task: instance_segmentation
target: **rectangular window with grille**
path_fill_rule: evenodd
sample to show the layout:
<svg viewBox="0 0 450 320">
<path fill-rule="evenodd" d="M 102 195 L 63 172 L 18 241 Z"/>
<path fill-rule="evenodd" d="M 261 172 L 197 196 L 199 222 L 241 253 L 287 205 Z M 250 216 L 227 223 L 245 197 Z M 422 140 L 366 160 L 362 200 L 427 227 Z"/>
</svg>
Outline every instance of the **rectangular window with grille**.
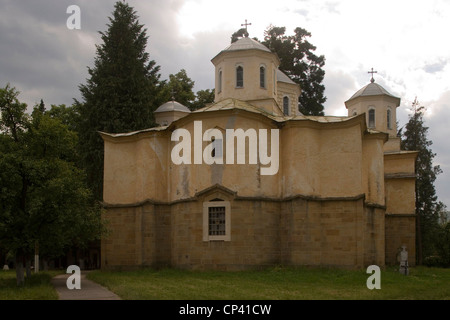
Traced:
<svg viewBox="0 0 450 320">
<path fill-rule="evenodd" d="M 209 201 L 203 202 L 203 217 L 202 221 L 203 229 L 203 241 L 231 241 L 231 206 L 230 201 L 225 200 L 216 197 Z"/>
<path fill-rule="evenodd" d="M 209 235 L 212 236 L 221 235 L 225 235 L 226 228 L 225 214 L 226 210 L 225 207 L 209 207 L 208 209 Z"/>
</svg>

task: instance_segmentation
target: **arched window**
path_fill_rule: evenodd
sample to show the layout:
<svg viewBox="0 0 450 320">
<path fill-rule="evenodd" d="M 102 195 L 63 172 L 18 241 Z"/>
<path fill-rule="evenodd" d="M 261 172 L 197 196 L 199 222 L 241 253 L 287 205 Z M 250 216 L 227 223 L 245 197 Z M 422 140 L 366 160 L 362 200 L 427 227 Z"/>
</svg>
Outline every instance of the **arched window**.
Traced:
<svg viewBox="0 0 450 320">
<path fill-rule="evenodd" d="M 222 90 L 222 70 L 219 71 L 218 88 L 218 89 L 219 94 Z"/>
<path fill-rule="evenodd" d="M 260 68 L 260 87 L 262 88 L 266 88 L 266 75 L 265 68 L 266 67 L 262 66 Z"/>
<path fill-rule="evenodd" d="M 388 130 L 392 129 L 392 124 L 391 113 L 391 109 L 388 109 L 387 112 L 387 128 Z"/>
<path fill-rule="evenodd" d="M 289 114 L 289 98 L 290 97 L 287 96 L 283 97 L 283 111 L 284 115 L 288 116 Z"/>
<path fill-rule="evenodd" d="M 243 86 L 243 75 L 244 71 L 242 66 L 238 66 L 236 69 L 236 87 L 238 88 L 242 88 Z"/>
<path fill-rule="evenodd" d="M 273 90 L 274 94 L 276 94 L 276 90 L 277 84 L 276 86 L 277 82 L 276 71 L 274 68 L 273 75 Z"/>
<path fill-rule="evenodd" d="M 368 113 L 368 127 L 371 128 L 375 128 L 375 111 L 374 109 L 370 109 Z"/>
</svg>

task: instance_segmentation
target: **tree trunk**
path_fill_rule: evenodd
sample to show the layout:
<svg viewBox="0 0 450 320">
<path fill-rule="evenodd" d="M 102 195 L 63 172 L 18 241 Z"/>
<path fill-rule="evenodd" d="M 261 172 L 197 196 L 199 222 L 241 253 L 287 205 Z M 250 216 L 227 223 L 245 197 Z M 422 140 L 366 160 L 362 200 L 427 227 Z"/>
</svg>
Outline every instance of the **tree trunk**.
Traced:
<svg viewBox="0 0 450 320">
<path fill-rule="evenodd" d="M 26 265 L 26 274 L 27 278 L 30 278 L 31 276 L 31 260 L 27 254 L 25 265 Z"/>
<path fill-rule="evenodd" d="M 418 202 L 418 195 L 417 197 L 418 191 L 416 187 L 416 249 L 417 255 L 416 262 L 417 260 L 417 265 L 422 265 L 423 261 L 422 248 L 422 233 L 420 212 L 417 208 Z"/>
<path fill-rule="evenodd" d="M 24 276 L 23 259 L 23 255 L 19 253 L 17 253 L 16 256 L 16 274 L 17 286 L 23 286 L 24 284 Z"/>
</svg>

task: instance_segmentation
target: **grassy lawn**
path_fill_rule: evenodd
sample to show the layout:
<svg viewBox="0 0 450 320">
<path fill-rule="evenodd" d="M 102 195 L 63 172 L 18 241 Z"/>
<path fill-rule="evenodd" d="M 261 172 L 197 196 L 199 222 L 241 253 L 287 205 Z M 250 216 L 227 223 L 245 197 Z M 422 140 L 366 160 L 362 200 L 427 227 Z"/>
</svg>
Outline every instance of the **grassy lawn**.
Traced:
<svg viewBox="0 0 450 320">
<path fill-rule="evenodd" d="M 37 274 L 32 273 L 30 278 L 25 277 L 25 285 L 22 287 L 17 287 L 15 270 L 4 271 L 0 269 L 0 300 L 54 300 L 58 299 L 58 295 L 50 282 L 51 278 L 62 272 L 58 271 L 41 272 Z"/>
<path fill-rule="evenodd" d="M 317 299 L 321 300 L 336 299 L 381 299 L 450 300 L 450 269 L 418 267 L 410 269 L 410 276 L 402 276 L 392 267 L 381 272 L 381 290 L 370 290 L 365 286 L 369 275 L 364 271 L 352 271 L 318 268 L 283 268 L 279 267 L 256 271 L 227 272 L 213 271 L 202 272 L 171 269 L 156 270 L 152 269 L 143 269 L 136 271 L 94 271 L 87 274 L 88 278 L 109 288 L 123 299 L 140 300 L 191 300 L 195 299 L 216 300 L 246 300 L 250 299 L 261 300 L 298 300 Z M 50 300 L 57 299 L 57 294 L 50 283 L 50 279 L 62 271 L 41 272 L 25 279 L 25 287 L 16 287 L 15 271 L 0 271 L 0 300 Z"/>
<path fill-rule="evenodd" d="M 410 269 L 410 276 L 400 275 L 396 269 L 391 267 L 381 272 L 381 290 L 369 290 L 365 284 L 370 275 L 364 271 L 351 271 L 331 269 L 303 268 L 273 268 L 261 271 L 224 272 L 212 271 L 205 272 L 168 269 L 159 270 L 145 269 L 134 271 L 95 271 L 88 274 L 88 278 L 105 286 L 117 294 L 123 299 L 168 300 L 195 299 L 218 300 L 225 299 L 229 300 L 266 299 L 272 300 L 335 299 L 403 299 L 450 300 L 450 269 L 446 269 L 419 267 Z"/>
</svg>

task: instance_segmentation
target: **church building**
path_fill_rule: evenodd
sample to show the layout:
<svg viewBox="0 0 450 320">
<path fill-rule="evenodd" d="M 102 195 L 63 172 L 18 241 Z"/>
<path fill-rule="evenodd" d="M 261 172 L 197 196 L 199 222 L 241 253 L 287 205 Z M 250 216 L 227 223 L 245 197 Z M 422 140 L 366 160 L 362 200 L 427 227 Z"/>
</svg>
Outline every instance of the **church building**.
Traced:
<svg viewBox="0 0 450 320">
<path fill-rule="evenodd" d="M 193 112 L 176 101 L 166 102 L 155 111 L 155 118 L 159 126 L 140 131 L 116 134 L 101 133 L 104 143 L 104 219 L 109 221 L 110 232 L 101 242 L 101 268 L 131 268 L 145 266 L 196 269 L 240 270 L 278 265 L 297 266 L 331 266 L 351 269 L 398 264 L 397 257 L 402 245 L 407 247 L 411 266 L 415 260 L 415 160 L 418 153 L 400 150 L 400 140 L 397 136 L 396 113 L 401 101 L 373 80 L 344 102 L 349 116 L 304 116 L 298 110 L 298 98 L 302 89 L 279 69 L 280 60 L 277 55 L 255 40 L 244 37 L 224 49 L 212 59 L 215 69 L 215 102 Z"/>
</svg>

